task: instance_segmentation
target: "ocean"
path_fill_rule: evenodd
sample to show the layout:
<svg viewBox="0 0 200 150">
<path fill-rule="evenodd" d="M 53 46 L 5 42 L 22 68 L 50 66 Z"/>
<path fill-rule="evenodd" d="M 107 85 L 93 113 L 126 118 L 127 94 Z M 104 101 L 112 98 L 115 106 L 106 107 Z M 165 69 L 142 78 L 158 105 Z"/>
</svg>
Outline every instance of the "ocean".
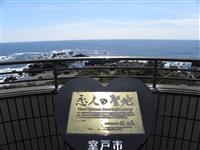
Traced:
<svg viewBox="0 0 200 150">
<path fill-rule="evenodd" d="M 59 50 L 64 49 L 78 53 L 86 54 L 92 56 L 102 55 L 123 56 L 143 56 L 152 57 L 150 56 L 159 57 L 182 58 L 200 58 L 200 45 L 199 47 L 200 41 L 198 40 L 75 40 L 73 41 L 54 41 L 32 42 L 10 43 L 1 43 L 0 57 L 0 61 L 4 60 L 21 60 L 36 59 L 41 56 L 53 53 Z"/>
<path fill-rule="evenodd" d="M 68 53 L 69 52 L 73 52 L 76 54 L 82 53 L 91 56 L 131 56 L 158 57 L 181 58 L 191 58 L 200 59 L 200 45 L 199 47 L 200 41 L 198 40 L 74 40 L 72 41 L 53 41 L 31 42 L 9 43 L 1 43 L 0 57 L 0 61 L 24 60 L 39 59 L 46 59 L 51 58 L 53 54 L 60 52 Z M 13 70 L 21 71 L 27 66 L 21 65 L 13 65 L 11 66 L 0 66 L 0 72 L 7 72 Z M 0 75 L 0 82 L 4 80 L 8 75 Z"/>
</svg>

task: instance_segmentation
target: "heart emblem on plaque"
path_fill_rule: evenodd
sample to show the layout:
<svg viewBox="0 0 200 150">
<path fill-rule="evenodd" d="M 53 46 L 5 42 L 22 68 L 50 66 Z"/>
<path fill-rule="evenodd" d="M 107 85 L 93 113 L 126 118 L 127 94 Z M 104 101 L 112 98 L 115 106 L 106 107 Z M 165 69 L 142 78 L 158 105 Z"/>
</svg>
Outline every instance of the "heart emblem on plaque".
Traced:
<svg viewBox="0 0 200 150">
<path fill-rule="evenodd" d="M 71 149 L 78 150 L 134 150 L 143 145 L 150 135 L 155 123 L 155 101 L 152 92 L 145 84 L 145 83 L 139 80 L 130 78 L 118 78 L 111 80 L 107 86 L 103 86 L 101 83 L 94 79 L 88 78 L 77 78 L 69 81 L 62 87 L 56 96 L 55 105 L 56 121 L 60 135 L 61 135 Z"/>
</svg>

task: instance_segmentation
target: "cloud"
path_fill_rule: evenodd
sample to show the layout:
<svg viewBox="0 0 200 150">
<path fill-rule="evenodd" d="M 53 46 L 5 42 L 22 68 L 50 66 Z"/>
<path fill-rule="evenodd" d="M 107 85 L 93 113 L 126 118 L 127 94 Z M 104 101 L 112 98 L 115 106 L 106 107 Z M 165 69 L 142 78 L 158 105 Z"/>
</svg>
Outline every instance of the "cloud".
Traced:
<svg viewBox="0 0 200 150">
<path fill-rule="evenodd" d="M 127 21 L 105 20 L 98 20 L 89 22 L 78 22 L 66 23 L 59 25 L 47 27 L 39 28 L 26 29 L 15 31 L 10 31 L 4 32 L 3 37 L 3 41 L 28 41 L 37 40 L 35 41 L 42 40 L 63 40 L 86 39 L 199 39 L 199 19 L 195 18 L 186 18 L 182 19 L 167 19 L 155 20 L 133 21 Z"/>
<path fill-rule="evenodd" d="M 185 19 L 165 19 L 153 20 L 137 21 L 108 21 L 110 20 L 106 21 L 105 22 L 113 24 L 126 25 L 138 26 L 139 24 L 139 26 L 154 25 L 162 25 L 169 26 L 167 25 L 183 26 L 189 26 L 187 25 L 193 26 L 197 26 L 199 22 L 199 19 L 195 18 L 187 18 Z"/>
<path fill-rule="evenodd" d="M 59 30 L 72 29 L 76 29 L 83 28 L 88 29 L 92 27 L 100 27 L 104 28 L 109 27 L 107 28 L 113 27 L 113 29 L 117 27 L 120 28 L 125 28 L 127 27 L 132 28 L 137 27 L 142 28 L 140 27 L 151 28 L 149 27 L 153 28 L 158 27 L 158 28 L 169 27 L 173 28 L 182 27 L 182 28 L 195 27 L 199 26 L 199 22 L 200 20 L 196 18 L 187 18 L 183 19 L 166 19 L 152 20 L 134 21 L 124 21 L 118 20 L 120 21 L 114 20 L 95 20 L 84 22 L 79 22 L 65 23 L 53 26 L 36 28 L 32 29 L 33 30 L 37 31 L 46 30 Z"/>
<path fill-rule="evenodd" d="M 184 26 L 197 26 L 199 21 L 199 19 L 194 18 L 190 19 L 191 18 L 187 19 L 175 19 L 171 20 L 169 19 L 163 20 L 153 21 L 149 21 L 149 24 L 164 24 L 169 25 Z"/>
</svg>

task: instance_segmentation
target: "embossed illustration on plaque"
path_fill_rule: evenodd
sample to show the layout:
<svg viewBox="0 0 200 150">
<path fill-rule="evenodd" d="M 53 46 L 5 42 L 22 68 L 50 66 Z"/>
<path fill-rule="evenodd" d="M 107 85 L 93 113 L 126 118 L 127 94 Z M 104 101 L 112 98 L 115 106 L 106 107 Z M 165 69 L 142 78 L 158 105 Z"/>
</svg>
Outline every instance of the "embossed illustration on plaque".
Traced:
<svg viewBox="0 0 200 150">
<path fill-rule="evenodd" d="M 69 115 L 67 128 L 65 133 L 88 134 L 101 134 L 105 135 L 112 134 L 145 134 L 140 108 L 137 92 L 131 91 L 133 92 L 73 92 Z"/>
</svg>

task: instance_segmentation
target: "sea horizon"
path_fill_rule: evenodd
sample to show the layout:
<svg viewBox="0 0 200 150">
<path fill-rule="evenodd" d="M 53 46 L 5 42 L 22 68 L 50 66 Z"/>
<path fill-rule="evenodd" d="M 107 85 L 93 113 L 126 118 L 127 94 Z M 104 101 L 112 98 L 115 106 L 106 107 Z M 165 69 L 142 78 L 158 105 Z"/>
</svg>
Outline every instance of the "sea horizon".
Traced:
<svg viewBox="0 0 200 150">
<path fill-rule="evenodd" d="M 29 60 L 41 58 L 48 55 L 53 55 L 53 53 L 57 53 L 60 51 L 67 52 L 71 51 L 71 52 L 84 54 L 90 56 L 131 56 L 158 57 L 181 58 L 197 59 L 200 58 L 199 40 L 180 40 L 146 39 L 105 39 L 107 40 L 100 39 L 96 40 L 95 39 L 91 40 L 70 40 L 48 41 L 43 41 L 21 42 L 17 42 L 1 43 L 0 61 L 19 60 Z"/>
<path fill-rule="evenodd" d="M 66 41 L 98 41 L 109 40 L 107 41 L 116 40 L 146 40 L 155 41 L 153 40 L 162 41 L 200 41 L 200 39 L 144 39 L 146 38 L 142 39 L 132 39 L 134 38 L 128 39 L 129 38 L 125 39 L 113 39 L 115 38 L 111 39 L 106 39 L 107 38 L 103 39 L 68 39 L 52 40 L 39 40 L 23 41 L 12 41 L 4 42 L 0 41 L 0 44 L 15 43 L 25 43 L 40 42 L 51 42 Z"/>
</svg>

